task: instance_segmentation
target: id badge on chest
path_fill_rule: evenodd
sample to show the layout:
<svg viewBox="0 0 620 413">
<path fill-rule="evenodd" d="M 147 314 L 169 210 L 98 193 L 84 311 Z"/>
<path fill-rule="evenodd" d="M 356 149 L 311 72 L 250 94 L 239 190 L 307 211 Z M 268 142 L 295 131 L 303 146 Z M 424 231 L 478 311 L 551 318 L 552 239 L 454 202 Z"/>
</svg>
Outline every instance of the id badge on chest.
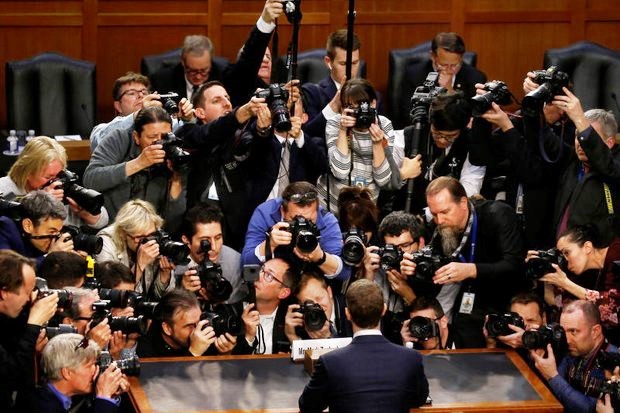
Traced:
<svg viewBox="0 0 620 413">
<path fill-rule="evenodd" d="M 358 188 L 363 188 L 367 186 L 368 182 L 367 181 L 364 177 L 355 177 L 353 180 L 353 186 L 360 187 Z"/>
<path fill-rule="evenodd" d="M 473 310 L 475 299 L 475 293 L 469 292 L 465 292 L 463 295 L 459 309 L 459 313 L 466 314 L 471 314 Z"/>
</svg>

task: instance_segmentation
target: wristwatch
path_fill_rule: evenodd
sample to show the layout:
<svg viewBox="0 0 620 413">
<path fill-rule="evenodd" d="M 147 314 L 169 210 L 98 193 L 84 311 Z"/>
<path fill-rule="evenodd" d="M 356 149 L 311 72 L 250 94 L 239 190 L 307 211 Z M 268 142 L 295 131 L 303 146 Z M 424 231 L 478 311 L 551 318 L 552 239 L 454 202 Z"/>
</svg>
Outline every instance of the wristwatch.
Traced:
<svg viewBox="0 0 620 413">
<path fill-rule="evenodd" d="M 319 260 L 314 263 L 319 266 L 325 263 L 327 259 L 327 255 L 326 254 L 324 250 L 322 256 Z"/>
</svg>

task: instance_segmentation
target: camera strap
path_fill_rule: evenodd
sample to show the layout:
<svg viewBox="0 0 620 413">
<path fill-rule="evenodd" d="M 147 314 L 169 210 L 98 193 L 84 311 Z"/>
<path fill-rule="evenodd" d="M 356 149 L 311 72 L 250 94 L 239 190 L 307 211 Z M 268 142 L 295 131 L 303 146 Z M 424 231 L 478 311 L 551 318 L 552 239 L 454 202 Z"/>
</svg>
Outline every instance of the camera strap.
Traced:
<svg viewBox="0 0 620 413">
<path fill-rule="evenodd" d="M 560 159 L 562 155 L 564 147 L 564 143 L 563 141 L 565 121 L 562 121 L 561 125 L 562 124 L 560 136 L 558 138 L 559 142 L 559 148 L 558 153 L 556 158 L 552 160 L 548 155 L 544 147 L 544 131 L 546 128 L 544 115 L 541 114 L 540 117 L 539 138 L 538 140 L 539 150 L 542 158 L 548 163 L 552 164 L 557 163 Z"/>
</svg>

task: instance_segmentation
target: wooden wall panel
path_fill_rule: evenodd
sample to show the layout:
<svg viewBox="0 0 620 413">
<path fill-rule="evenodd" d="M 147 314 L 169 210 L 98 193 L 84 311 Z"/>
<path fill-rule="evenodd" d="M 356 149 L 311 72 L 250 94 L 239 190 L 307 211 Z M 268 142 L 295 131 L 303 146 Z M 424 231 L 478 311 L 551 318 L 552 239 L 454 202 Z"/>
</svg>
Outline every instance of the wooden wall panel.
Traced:
<svg viewBox="0 0 620 413">
<path fill-rule="evenodd" d="M 217 54 L 233 59 L 262 10 L 264 0 L 4 0 L 0 0 L 0 79 L 4 79 L 4 61 L 27 58 L 45 51 L 55 50 L 75 58 L 92 61 L 97 64 L 98 120 L 108 120 L 112 115 L 110 91 L 113 80 L 128 70 L 138 70 L 141 57 L 146 54 L 159 53 L 179 46 L 184 36 L 191 33 L 207 34 L 215 44 Z M 417 0 L 357 0 L 356 30 L 362 41 L 362 56 L 368 63 L 368 78 L 384 93 L 387 83 L 389 49 L 409 47 L 430 39 L 437 31 L 457 31 L 463 34 L 469 49 L 478 52 L 478 65 L 489 77 L 505 80 L 516 95 L 521 96 L 521 82 L 526 71 L 541 67 L 543 50 L 567 45 L 579 40 L 590 40 L 611 48 L 620 49 L 620 11 L 617 0 L 539 0 L 535 1 L 511 0 L 449 0 L 439 1 Z M 324 46 L 327 35 L 333 30 L 346 27 L 348 0 L 304 0 L 302 4 L 304 16 L 300 36 L 300 51 Z M 280 53 L 284 53 L 290 37 L 291 27 L 283 17 L 280 22 Z M 0 103 L 0 128 L 6 127 L 6 109 Z M 4 104 L 5 85 L 0 81 L 0 98 Z"/>
</svg>

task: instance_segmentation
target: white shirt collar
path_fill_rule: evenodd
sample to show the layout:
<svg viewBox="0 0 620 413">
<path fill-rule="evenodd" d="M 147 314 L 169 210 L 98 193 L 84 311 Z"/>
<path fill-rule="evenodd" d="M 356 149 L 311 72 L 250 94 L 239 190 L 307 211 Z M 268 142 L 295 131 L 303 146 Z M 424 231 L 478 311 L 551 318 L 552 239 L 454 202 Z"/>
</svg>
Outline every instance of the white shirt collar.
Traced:
<svg viewBox="0 0 620 413">
<path fill-rule="evenodd" d="M 380 330 L 378 329 L 362 329 L 364 330 L 360 330 L 355 333 L 354 332 L 353 338 L 360 336 L 369 336 L 376 335 L 381 336 L 382 334 Z"/>
</svg>

